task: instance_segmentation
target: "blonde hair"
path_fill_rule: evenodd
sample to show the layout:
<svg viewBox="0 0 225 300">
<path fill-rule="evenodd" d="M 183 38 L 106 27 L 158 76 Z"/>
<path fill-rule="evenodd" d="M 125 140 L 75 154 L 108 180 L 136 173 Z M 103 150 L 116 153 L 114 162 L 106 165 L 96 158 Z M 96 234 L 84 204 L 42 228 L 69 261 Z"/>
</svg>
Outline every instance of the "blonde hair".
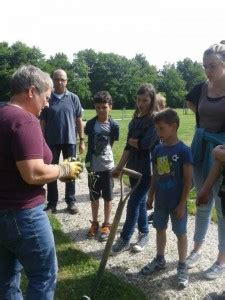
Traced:
<svg viewBox="0 0 225 300">
<path fill-rule="evenodd" d="M 219 59 L 223 61 L 224 63 L 225 61 L 225 40 L 223 40 L 219 43 L 211 45 L 208 49 L 205 50 L 203 56 L 216 55 L 218 58 Z"/>
<path fill-rule="evenodd" d="M 160 111 L 166 108 L 166 98 L 161 93 L 157 93 L 156 96 L 156 100 L 157 110 Z"/>
</svg>

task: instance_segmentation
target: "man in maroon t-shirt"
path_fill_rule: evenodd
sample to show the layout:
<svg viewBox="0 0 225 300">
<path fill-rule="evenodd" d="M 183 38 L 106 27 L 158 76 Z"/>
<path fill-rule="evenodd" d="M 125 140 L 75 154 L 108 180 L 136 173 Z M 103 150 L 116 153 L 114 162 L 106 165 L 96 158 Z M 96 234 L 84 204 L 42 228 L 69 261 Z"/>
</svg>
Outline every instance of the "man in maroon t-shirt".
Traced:
<svg viewBox="0 0 225 300">
<path fill-rule="evenodd" d="M 63 163 L 59 165 L 50 165 L 52 155 L 43 137 L 37 116 L 46 104 L 52 89 L 52 80 L 48 74 L 33 66 L 23 66 L 12 75 L 11 88 L 11 98 L 9 103 L 0 106 L 0 222 L 0 299 L 23 299 L 19 288 L 20 280 L 20 271 L 24 267 L 28 280 L 26 299 L 38 300 L 40 299 L 53 300 L 56 283 L 57 271 L 57 261 L 53 233 L 47 215 L 43 210 L 44 206 L 44 192 L 43 185 L 55 180 L 68 178 L 75 179 L 81 169 L 78 163 Z"/>
</svg>

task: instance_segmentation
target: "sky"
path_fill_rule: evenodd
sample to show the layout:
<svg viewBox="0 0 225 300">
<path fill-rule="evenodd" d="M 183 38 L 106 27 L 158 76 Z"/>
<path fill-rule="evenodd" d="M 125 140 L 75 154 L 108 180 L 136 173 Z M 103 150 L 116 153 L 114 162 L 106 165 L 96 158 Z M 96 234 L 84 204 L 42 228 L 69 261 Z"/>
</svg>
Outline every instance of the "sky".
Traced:
<svg viewBox="0 0 225 300">
<path fill-rule="evenodd" d="M 138 53 L 145 55 L 150 64 L 160 68 L 166 63 L 174 63 L 187 57 L 195 61 L 201 62 L 203 52 L 212 44 L 225 40 L 225 0 L 219 0 L 103 0 L 18 0 L 2 0 L 1 5 L 0 32 L 0 42 L 5 41 L 10 44 L 20 41 L 30 47 L 37 46 L 47 58 L 59 52 L 63 52 L 72 60 L 73 54 L 85 49 L 92 49 L 97 52 L 114 53 L 132 58 Z"/>
</svg>

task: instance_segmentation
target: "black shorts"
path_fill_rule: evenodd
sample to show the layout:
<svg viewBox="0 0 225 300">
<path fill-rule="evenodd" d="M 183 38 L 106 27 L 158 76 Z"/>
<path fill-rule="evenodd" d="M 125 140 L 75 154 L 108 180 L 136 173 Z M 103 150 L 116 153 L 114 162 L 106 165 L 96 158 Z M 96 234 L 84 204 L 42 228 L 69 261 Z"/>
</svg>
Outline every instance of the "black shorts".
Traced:
<svg viewBox="0 0 225 300">
<path fill-rule="evenodd" d="M 107 170 L 107 171 L 98 172 L 94 172 L 94 175 L 88 174 L 88 184 L 90 196 L 90 200 L 93 201 L 98 200 L 101 196 L 104 200 L 109 201 L 113 200 L 113 188 L 114 184 L 113 179 L 111 175 L 111 170 Z"/>
</svg>

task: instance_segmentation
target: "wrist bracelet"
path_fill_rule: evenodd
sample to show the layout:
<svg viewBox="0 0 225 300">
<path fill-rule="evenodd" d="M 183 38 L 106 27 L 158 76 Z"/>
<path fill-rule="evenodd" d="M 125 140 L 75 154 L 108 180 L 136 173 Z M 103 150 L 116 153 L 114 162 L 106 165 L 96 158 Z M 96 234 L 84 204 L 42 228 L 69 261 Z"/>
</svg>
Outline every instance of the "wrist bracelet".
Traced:
<svg viewBox="0 0 225 300">
<path fill-rule="evenodd" d="M 78 139 L 81 141 L 82 141 L 86 140 L 83 138 Z"/>
</svg>

